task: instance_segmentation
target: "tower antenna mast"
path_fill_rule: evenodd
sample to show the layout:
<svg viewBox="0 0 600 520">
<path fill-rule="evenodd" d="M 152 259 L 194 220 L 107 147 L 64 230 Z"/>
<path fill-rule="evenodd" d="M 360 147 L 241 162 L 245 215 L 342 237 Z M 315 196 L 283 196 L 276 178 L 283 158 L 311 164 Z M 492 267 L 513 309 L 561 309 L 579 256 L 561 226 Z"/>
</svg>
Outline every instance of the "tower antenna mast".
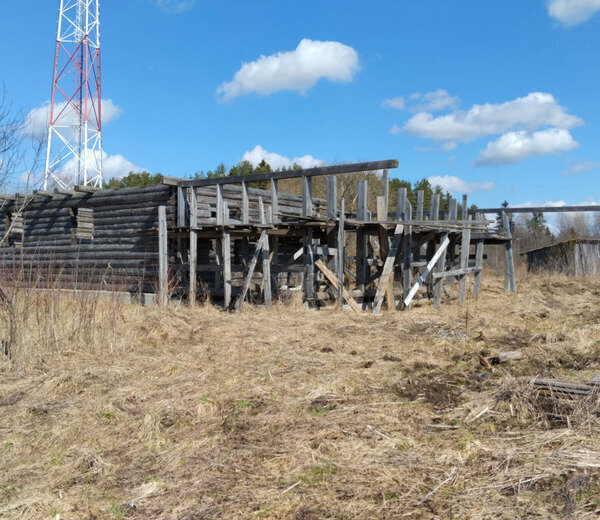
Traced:
<svg viewBox="0 0 600 520">
<path fill-rule="evenodd" d="M 46 164 L 44 176 L 44 189 L 53 186 L 69 189 L 77 185 L 101 187 L 102 183 L 101 94 L 101 70 L 99 0 L 60 0 L 59 15 L 47 147 Z"/>
</svg>

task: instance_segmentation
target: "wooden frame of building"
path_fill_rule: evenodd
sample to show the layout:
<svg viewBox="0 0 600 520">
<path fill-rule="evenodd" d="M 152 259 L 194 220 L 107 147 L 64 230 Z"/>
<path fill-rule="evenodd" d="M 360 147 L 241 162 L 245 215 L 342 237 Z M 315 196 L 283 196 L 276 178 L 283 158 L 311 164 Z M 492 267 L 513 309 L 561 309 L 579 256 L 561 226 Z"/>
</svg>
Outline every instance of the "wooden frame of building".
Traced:
<svg viewBox="0 0 600 520">
<path fill-rule="evenodd" d="M 270 306 L 273 299 L 302 289 L 304 303 L 312 308 L 337 299 L 341 306 L 344 300 L 354 311 L 380 312 L 385 301 L 389 309 L 409 308 L 417 293 L 432 298 L 436 306 L 442 302 L 445 281 L 457 281 L 459 303 L 465 303 L 469 276 L 473 276 L 473 296 L 480 294 L 485 243 L 512 244 L 511 236 L 498 234 L 491 221 L 469 215 L 465 195 L 460 216 L 458 200 L 452 198 L 449 211 L 441 213 L 439 196 L 434 196 L 430 208 L 425 208 L 423 193 L 419 191 L 416 208 L 412 208 L 403 189 L 398 192 L 396 208 L 389 208 L 389 170 L 399 165 L 393 160 L 243 176 L 188 180 L 165 178 L 162 185 L 116 190 L 77 189 L 73 191 L 36 192 L 33 196 L 4 197 L 0 202 L 5 218 L 0 224 L 5 246 L 0 248 L 0 266 L 4 273 L 24 273 L 38 285 L 58 284 L 77 289 L 105 289 L 135 294 L 156 293 L 160 302 L 167 303 L 171 297 L 188 298 L 192 306 L 202 296 L 221 302 L 225 308 L 239 310 L 246 299 Z M 368 208 L 366 179 L 359 181 L 356 213 L 346 211 L 343 200 L 338 200 L 337 176 L 349 173 L 382 171 L 377 208 Z M 302 197 L 279 192 L 278 181 L 291 178 L 301 179 Z M 323 200 L 313 197 L 313 177 L 326 176 L 327 195 Z M 515 290 L 513 257 L 507 253 L 508 290 Z M 251 188 L 248 184 L 259 181 L 270 186 L 267 190 Z M 352 240 L 357 253 L 349 257 L 345 246 Z"/>
</svg>

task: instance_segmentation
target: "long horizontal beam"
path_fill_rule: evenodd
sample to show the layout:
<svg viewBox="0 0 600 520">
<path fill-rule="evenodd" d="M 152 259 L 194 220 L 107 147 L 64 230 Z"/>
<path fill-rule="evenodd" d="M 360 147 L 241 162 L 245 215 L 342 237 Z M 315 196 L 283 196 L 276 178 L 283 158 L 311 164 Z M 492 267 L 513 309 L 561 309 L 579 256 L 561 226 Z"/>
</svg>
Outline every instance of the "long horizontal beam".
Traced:
<svg viewBox="0 0 600 520">
<path fill-rule="evenodd" d="M 206 179 L 192 179 L 179 182 L 177 186 L 184 187 L 196 187 L 209 186 L 223 184 L 238 184 L 244 182 L 251 182 L 297 178 L 340 174 L 372 171 L 397 168 L 399 163 L 398 160 L 381 161 L 329 166 L 297 170 L 271 172 L 271 173 L 226 177 L 217 177 Z"/>
<path fill-rule="evenodd" d="M 585 205 L 583 206 L 570 206 L 538 207 L 517 207 L 495 208 L 476 208 L 472 213 L 487 214 L 504 212 L 508 214 L 515 213 L 531 213 L 535 212 L 550 213 L 579 212 L 600 212 L 600 205 Z"/>
</svg>

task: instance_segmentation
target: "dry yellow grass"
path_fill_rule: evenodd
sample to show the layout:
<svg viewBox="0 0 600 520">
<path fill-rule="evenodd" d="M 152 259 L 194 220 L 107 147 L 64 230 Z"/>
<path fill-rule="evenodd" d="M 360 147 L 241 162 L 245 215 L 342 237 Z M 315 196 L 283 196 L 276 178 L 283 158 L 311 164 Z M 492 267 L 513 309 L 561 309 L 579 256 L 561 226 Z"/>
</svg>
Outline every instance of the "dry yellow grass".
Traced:
<svg viewBox="0 0 600 520">
<path fill-rule="evenodd" d="M 524 381 L 537 374 L 587 381 L 600 370 L 600 281 L 521 276 L 518 296 L 504 294 L 500 278 L 486 280 L 482 299 L 461 309 L 453 301 L 438 311 L 425 303 L 408 313 L 388 313 L 375 319 L 331 310 L 320 312 L 277 306 L 270 312 L 250 306 L 240 315 L 229 315 L 209 306 L 197 310 L 146 308 L 75 298 L 40 297 L 22 306 L 12 364 L 4 360 L 0 368 L 0 517 L 19 519 L 277 519 L 308 520 L 445 519 L 596 518 L 600 503 L 598 484 L 600 449 L 597 397 L 576 401 L 556 401 L 537 395 Z M 519 348 L 527 359 L 489 371 L 480 365 L 478 354 Z"/>
</svg>

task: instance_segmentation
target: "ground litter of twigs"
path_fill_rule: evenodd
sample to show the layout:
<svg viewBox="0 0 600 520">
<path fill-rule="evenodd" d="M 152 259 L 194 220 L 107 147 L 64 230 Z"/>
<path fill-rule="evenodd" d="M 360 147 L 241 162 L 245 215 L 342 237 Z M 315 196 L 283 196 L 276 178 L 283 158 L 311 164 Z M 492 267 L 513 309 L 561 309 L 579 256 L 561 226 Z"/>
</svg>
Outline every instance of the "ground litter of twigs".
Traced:
<svg viewBox="0 0 600 520">
<path fill-rule="evenodd" d="M 93 312 L 61 300 L 62 318 L 43 328 L 35 305 L 23 319 L 21 345 L 13 354 L 13 361 L 0 363 L 0 517 L 14 519 L 267 519 L 313 520 L 597 518 L 600 513 L 600 400 L 597 394 L 575 399 L 560 398 L 534 390 L 529 383 L 535 375 L 586 383 L 600 371 L 600 281 L 522 274 L 517 295 L 505 294 L 501 278 L 487 278 L 481 300 L 460 308 L 454 300 L 437 310 L 428 303 L 417 303 L 411 312 L 384 313 L 380 318 L 332 310 L 317 312 L 277 305 L 272 311 L 250 306 L 236 316 L 206 305 L 196 310 L 145 308 L 109 302 L 95 304 Z M 488 367 L 481 358 L 520 349 L 525 359 Z"/>
</svg>

